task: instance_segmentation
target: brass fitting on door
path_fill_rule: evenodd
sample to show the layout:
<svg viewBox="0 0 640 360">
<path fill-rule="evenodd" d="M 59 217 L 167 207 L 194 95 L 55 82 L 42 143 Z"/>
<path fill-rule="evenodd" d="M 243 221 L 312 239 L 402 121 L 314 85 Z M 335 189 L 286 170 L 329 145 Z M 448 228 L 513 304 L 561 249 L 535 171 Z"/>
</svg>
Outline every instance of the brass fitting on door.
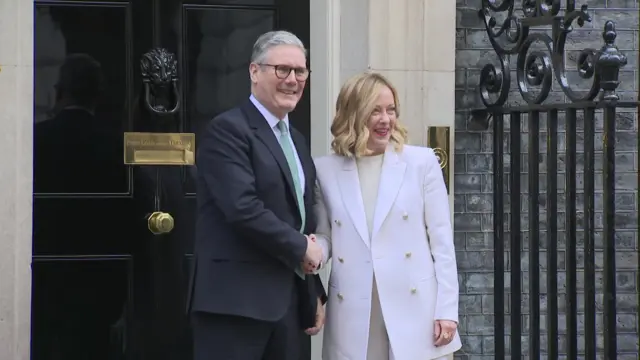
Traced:
<svg viewBox="0 0 640 360">
<path fill-rule="evenodd" d="M 450 161 L 452 157 L 450 143 L 450 127 L 446 126 L 430 126 L 427 130 L 427 146 L 431 147 L 438 159 L 439 164 L 443 174 L 445 184 L 448 192 L 450 192 L 450 186 L 449 182 L 450 178 Z"/>
<path fill-rule="evenodd" d="M 148 227 L 151 232 L 156 235 L 164 234 L 168 233 L 172 231 L 174 227 L 174 220 L 172 216 L 168 213 L 162 212 L 153 212 L 148 218 Z"/>
</svg>

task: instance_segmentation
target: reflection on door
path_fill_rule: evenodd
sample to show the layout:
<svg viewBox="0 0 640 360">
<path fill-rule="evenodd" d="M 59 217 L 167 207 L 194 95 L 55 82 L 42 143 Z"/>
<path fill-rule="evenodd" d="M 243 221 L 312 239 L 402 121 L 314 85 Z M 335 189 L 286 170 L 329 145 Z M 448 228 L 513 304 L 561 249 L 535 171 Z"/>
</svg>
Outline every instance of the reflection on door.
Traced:
<svg viewBox="0 0 640 360">
<path fill-rule="evenodd" d="M 132 246 L 136 228 L 128 169 L 121 163 L 120 136 L 124 123 L 126 77 L 118 75 L 126 72 L 126 48 L 122 40 L 124 36 L 125 13 L 117 7 L 83 9 L 71 7 L 37 5 L 35 11 L 35 87 L 34 122 L 34 239 L 32 321 L 32 359 L 123 359 L 126 349 L 126 323 L 131 314 Z M 99 29 L 110 24 L 113 32 L 105 33 Z"/>
</svg>

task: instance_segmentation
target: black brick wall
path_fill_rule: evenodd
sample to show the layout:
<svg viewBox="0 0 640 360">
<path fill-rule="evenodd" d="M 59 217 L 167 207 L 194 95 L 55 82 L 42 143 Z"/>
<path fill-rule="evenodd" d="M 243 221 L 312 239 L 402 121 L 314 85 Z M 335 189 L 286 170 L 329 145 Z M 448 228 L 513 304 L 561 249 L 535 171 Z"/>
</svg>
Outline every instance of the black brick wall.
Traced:
<svg viewBox="0 0 640 360">
<path fill-rule="evenodd" d="M 473 360 L 494 359 L 493 301 L 492 146 L 493 137 L 490 130 L 485 130 L 469 120 L 469 109 L 482 106 L 476 91 L 480 69 L 488 62 L 496 63 L 496 57 L 477 13 L 481 6 L 481 0 L 457 0 L 456 115 L 454 220 L 461 289 L 461 318 L 460 331 L 465 345 L 456 358 Z M 638 268 L 638 116 L 636 111 L 619 113 L 617 120 L 616 151 L 617 176 L 616 219 L 617 228 L 618 344 L 622 360 L 639 359 L 638 340 L 638 298 L 640 275 Z M 593 21 L 574 31 L 567 42 L 567 61 L 570 79 L 575 80 L 575 61 L 579 50 L 589 47 L 600 48 L 603 44 L 601 34 L 605 20 L 616 21 L 618 36 L 615 43 L 628 58 L 628 65 L 622 70 L 619 91 L 623 100 L 634 100 L 638 98 L 638 52 L 640 43 L 638 0 L 578 0 L 577 5 L 588 4 Z M 602 174 L 602 114 L 596 115 L 596 209 L 596 270 L 598 309 L 602 310 Z M 546 217 L 544 213 L 546 209 L 546 157 L 543 153 L 543 161 L 540 165 L 541 180 L 541 261 L 542 347 L 546 346 L 544 324 L 546 297 Z M 527 119 L 524 115 L 522 126 L 522 142 L 523 146 L 522 173 L 523 249 L 527 248 L 528 234 L 526 233 L 528 200 L 527 187 Z M 564 202 L 564 118 L 559 118 L 558 199 Z M 559 236 L 558 270 L 559 306 L 564 309 L 564 256 L 565 240 L 562 232 Z M 528 273 L 523 273 L 523 322 L 525 335 L 527 330 L 528 298 Z M 513 74 L 509 104 L 523 104 Z M 554 80 L 553 90 L 547 102 L 567 101 Z M 544 154 L 546 147 L 546 122 L 543 115 L 540 149 Z M 509 126 L 505 123 L 505 166 L 509 172 L 508 136 Z M 598 336 L 598 350 L 602 350 L 602 317 L 600 312 L 597 316 Z M 578 193 L 578 227 L 582 227 L 583 195 Z M 560 350 L 564 351 L 564 316 L 560 316 Z M 578 116 L 578 148 L 581 149 L 583 118 Z M 528 269 L 528 253 L 522 252 L 522 270 Z M 558 229 L 564 231 L 564 213 L 559 213 Z M 582 192 L 583 174 L 578 174 L 578 192 Z M 578 172 L 582 171 L 583 157 L 578 154 Z M 578 252 L 578 267 L 582 268 L 583 254 Z M 582 233 L 578 231 L 578 249 L 582 246 Z M 579 312 L 583 311 L 582 294 L 579 294 Z M 582 274 L 578 273 L 578 288 L 582 287 Z M 578 89 L 583 89 L 589 84 L 578 83 Z M 509 200 L 505 197 L 505 206 L 508 213 Z M 579 350 L 585 349 L 579 339 Z M 510 60 L 515 67 L 515 56 Z M 509 286 L 508 274 L 505 282 Z"/>
</svg>

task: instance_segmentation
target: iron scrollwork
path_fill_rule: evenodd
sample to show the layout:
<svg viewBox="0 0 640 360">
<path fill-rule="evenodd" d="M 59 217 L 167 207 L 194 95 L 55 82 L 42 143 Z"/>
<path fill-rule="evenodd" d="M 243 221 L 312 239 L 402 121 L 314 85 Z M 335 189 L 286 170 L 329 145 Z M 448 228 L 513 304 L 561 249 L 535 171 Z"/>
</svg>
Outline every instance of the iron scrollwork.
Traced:
<svg viewBox="0 0 640 360">
<path fill-rule="evenodd" d="M 180 104 L 180 97 L 178 85 L 177 61 L 174 54 L 163 48 L 155 48 L 143 55 L 140 64 L 145 96 L 144 101 L 148 109 L 153 113 L 160 115 L 170 115 L 175 113 L 179 110 Z"/>
<path fill-rule="evenodd" d="M 524 17 L 515 17 L 515 0 L 484 0 L 478 14 L 484 23 L 488 37 L 497 55 L 500 64 L 498 68 L 492 64 L 485 65 L 481 72 L 479 85 L 481 101 L 489 108 L 502 106 L 506 103 L 510 89 L 510 55 L 517 56 L 516 69 L 518 89 L 523 99 L 530 105 L 543 103 L 548 97 L 551 90 L 554 75 L 559 86 L 571 102 L 593 101 L 602 90 L 600 99 L 606 101 L 619 100 L 615 91 L 619 84 L 619 69 L 627 64 L 627 59 L 618 49 L 615 43 L 616 34 L 614 21 L 606 21 L 602 35 L 605 44 L 599 50 L 591 48 L 583 49 L 577 59 L 578 77 L 591 81 L 590 89 L 585 92 L 574 91 L 567 77 L 565 50 L 568 35 L 572 32 L 574 23 L 581 27 L 592 20 L 586 4 L 577 9 L 575 0 L 566 0 L 565 12 L 561 16 L 562 0 L 521 0 Z M 551 26 L 551 36 L 544 32 L 531 33 L 530 29 Z M 504 21 L 499 25 L 495 15 L 499 13 L 506 14 Z M 533 50 L 536 43 L 542 44 L 547 51 Z"/>
</svg>

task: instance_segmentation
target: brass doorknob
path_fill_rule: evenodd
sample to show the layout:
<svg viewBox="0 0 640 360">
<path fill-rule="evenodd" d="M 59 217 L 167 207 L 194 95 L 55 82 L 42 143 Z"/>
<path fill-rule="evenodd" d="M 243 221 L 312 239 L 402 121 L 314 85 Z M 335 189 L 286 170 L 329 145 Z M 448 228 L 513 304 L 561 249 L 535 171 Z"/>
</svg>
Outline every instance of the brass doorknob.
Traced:
<svg viewBox="0 0 640 360">
<path fill-rule="evenodd" d="M 148 227 L 151 232 L 156 235 L 165 234 L 170 232 L 174 227 L 174 220 L 172 216 L 168 213 L 162 212 L 153 212 L 148 218 Z"/>
</svg>

